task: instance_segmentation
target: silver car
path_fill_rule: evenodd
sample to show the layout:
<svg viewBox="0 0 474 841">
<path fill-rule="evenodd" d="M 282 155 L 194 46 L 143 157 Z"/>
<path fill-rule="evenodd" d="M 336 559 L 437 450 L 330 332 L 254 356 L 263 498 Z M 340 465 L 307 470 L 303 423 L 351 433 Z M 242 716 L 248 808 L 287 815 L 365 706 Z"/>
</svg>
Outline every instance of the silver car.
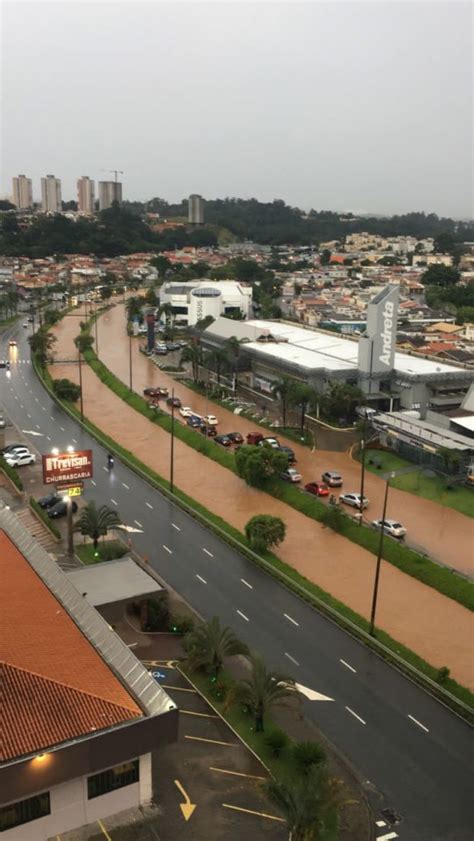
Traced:
<svg viewBox="0 0 474 841">
<path fill-rule="evenodd" d="M 363 508 L 367 508 L 369 504 L 369 500 L 364 496 L 363 500 L 363 504 L 361 506 L 361 497 L 360 493 L 354 493 L 346 493 L 339 496 L 339 502 L 359 509 Z"/>
<path fill-rule="evenodd" d="M 373 527 L 379 530 L 383 528 L 384 532 L 389 535 L 396 538 L 401 538 L 405 536 L 407 532 L 406 528 L 401 524 L 397 521 L 392 519 L 386 519 L 384 522 L 381 518 L 372 522 Z"/>
</svg>

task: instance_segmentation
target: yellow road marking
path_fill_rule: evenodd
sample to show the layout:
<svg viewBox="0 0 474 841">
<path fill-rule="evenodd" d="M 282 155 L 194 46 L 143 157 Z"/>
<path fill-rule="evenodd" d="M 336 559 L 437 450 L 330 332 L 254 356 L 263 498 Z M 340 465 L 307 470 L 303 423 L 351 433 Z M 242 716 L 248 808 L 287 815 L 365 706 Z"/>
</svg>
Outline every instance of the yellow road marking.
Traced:
<svg viewBox="0 0 474 841">
<path fill-rule="evenodd" d="M 231 743 L 205 738 L 187 735 L 185 735 L 184 738 L 189 740 L 193 740 L 207 743 L 216 744 L 224 746 L 239 746 L 238 743 Z"/>
<path fill-rule="evenodd" d="M 180 804 L 180 808 L 182 812 L 184 818 L 186 822 L 190 819 L 196 807 L 196 804 L 192 804 L 189 796 L 182 785 L 179 780 L 174 780 L 174 782 L 184 798 L 185 802 Z"/>
<path fill-rule="evenodd" d="M 219 717 L 218 715 L 201 713 L 182 709 L 180 709 L 180 713 L 185 714 L 192 715 L 200 717 L 204 717 L 214 719 L 218 719 Z"/>
<path fill-rule="evenodd" d="M 240 772 L 218 768 L 210 766 L 210 770 L 221 773 L 231 775 L 253 779 L 261 781 L 265 781 L 269 779 L 268 777 L 253 775 L 248 774 Z"/>
<path fill-rule="evenodd" d="M 173 686 L 169 685 L 161 684 L 163 688 L 170 690 L 180 691 L 192 693 L 197 694 L 195 689 L 194 691 L 194 689 L 177 686 Z"/>
<path fill-rule="evenodd" d="M 112 841 L 112 839 L 105 828 L 101 820 L 97 820 L 98 824 L 103 833 L 107 840 L 108 841 Z"/>
<path fill-rule="evenodd" d="M 224 803 L 221 805 L 225 808 L 228 808 L 237 811 L 257 816 L 262 817 L 280 822 L 287 822 L 282 818 L 264 813 L 235 806 L 228 804 Z"/>
</svg>

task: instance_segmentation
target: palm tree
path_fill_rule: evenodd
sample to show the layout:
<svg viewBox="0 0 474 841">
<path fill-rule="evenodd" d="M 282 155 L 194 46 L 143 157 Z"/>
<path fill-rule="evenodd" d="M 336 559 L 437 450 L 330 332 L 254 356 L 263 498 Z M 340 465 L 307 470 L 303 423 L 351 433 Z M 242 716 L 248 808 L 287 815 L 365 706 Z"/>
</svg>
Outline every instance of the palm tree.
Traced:
<svg viewBox="0 0 474 841">
<path fill-rule="evenodd" d="M 180 360 L 180 365 L 184 362 L 190 362 L 192 367 L 192 374 L 194 383 L 198 381 L 199 373 L 199 368 L 202 358 L 202 349 L 198 343 L 193 343 L 184 347 L 181 353 Z"/>
<path fill-rule="evenodd" d="M 314 766 L 307 775 L 292 777 L 284 780 L 270 779 L 265 785 L 265 790 L 268 797 L 286 819 L 289 827 L 291 841 L 317 841 L 324 836 L 326 829 L 326 821 L 328 814 L 334 811 L 338 803 L 340 785 L 338 781 L 328 776 L 325 766 Z"/>
<path fill-rule="evenodd" d="M 193 671 L 200 668 L 204 668 L 216 679 L 222 668 L 224 658 L 232 656 L 248 654 L 248 647 L 238 639 L 229 627 L 221 627 L 219 617 L 214 617 L 208 622 L 200 625 L 186 636 L 184 642 L 189 668 Z"/>
<path fill-rule="evenodd" d="M 283 427 L 286 427 L 288 403 L 292 388 L 293 382 L 289 377 L 283 376 L 280 381 L 274 384 L 272 388 L 272 396 L 281 400 L 282 416 Z"/>
<path fill-rule="evenodd" d="M 224 349 L 216 348 L 206 355 L 206 361 L 215 372 L 217 376 L 217 384 L 220 385 L 220 380 L 223 369 L 228 368 L 229 364 L 229 358 L 227 353 Z"/>
<path fill-rule="evenodd" d="M 284 705 L 293 693 L 294 680 L 286 675 L 268 670 L 263 660 L 259 656 L 251 655 L 251 671 L 250 676 L 237 685 L 232 694 L 234 698 L 248 707 L 255 719 L 255 732 L 264 732 L 264 716 L 276 705 Z"/>
<path fill-rule="evenodd" d="M 88 536 L 93 540 L 94 549 L 97 550 L 98 543 L 100 536 L 106 536 L 110 528 L 120 525 L 122 521 L 117 512 L 106 505 L 101 505 L 98 509 L 94 500 L 92 500 L 83 508 L 74 526 L 74 530 L 79 532 L 83 535 Z"/>
<path fill-rule="evenodd" d="M 43 370 L 48 359 L 48 355 L 57 340 L 55 336 L 42 330 L 39 330 L 28 338 L 32 354 L 37 356 L 43 368 Z"/>
<path fill-rule="evenodd" d="M 316 393 L 312 387 L 304 383 L 294 382 L 292 385 L 290 390 L 289 401 L 292 405 L 298 406 L 301 410 L 300 424 L 301 434 L 304 432 L 304 421 L 306 412 L 309 404 L 314 401 L 316 397 Z"/>
<path fill-rule="evenodd" d="M 163 303 L 159 308 L 158 312 L 158 316 L 165 315 L 166 327 L 168 333 L 171 340 L 173 339 L 174 331 L 175 312 L 174 311 L 172 305 L 168 303 Z"/>
</svg>

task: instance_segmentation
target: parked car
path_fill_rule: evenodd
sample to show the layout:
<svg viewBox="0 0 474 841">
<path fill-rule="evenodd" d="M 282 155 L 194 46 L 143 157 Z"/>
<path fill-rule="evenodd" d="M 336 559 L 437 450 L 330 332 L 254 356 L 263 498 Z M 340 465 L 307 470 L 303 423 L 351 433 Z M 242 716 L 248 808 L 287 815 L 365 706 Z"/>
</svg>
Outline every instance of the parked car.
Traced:
<svg viewBox="0 0 474 841">
<path fill-rule="evenodd" d="M 15 452 L 6 454 L 4 457 L 6 462 L 12 467 L 18 467 L 33 464 L 36 462 L 36 455 L 28 451 L 26 452 L 17 451 Z"/>
<path fill-rule="evenodd" d="M 242 435 L 238 432 L 231 432 L 226 435 L 230 438 L 230 439 L 232 443 L 238 444 L 242 444 L 244 440 Z"/>
<path fill-rule="evenodd" d="M 0 415 L 0 429 L 4 429 L 6 426 L 6 424 L 5 419 L 3 415 Z"/>
<path fill-rule="evenodd" d="M 216 435 L 214 439 L 216 443 L 220 444 L 222 446 L 226 447 L 230 447 L 232 443 L 232 442 L 228 435 L 222 434 L 218 435 Z"/>
<path fill-rule="evenodd" d="M 182 345 L 178 342 L 170 342 L 165 344 L 168 351 L 175 351 L 180 349 Z"/>
<path fill-rule="evenodd" d="M 324 497 L 328 496 L 330 491 L 328 485 L 322 482 L 315 481 L 307 483 L 304 487 L 306 491 L 310 493 L 319 497 Z"/>
<path fill-rule="evenodd" d="M 31 315 L 30 318 L 29 316 L 27 320 L 28 322 L 29 323 L 33 323 L 34 321 L 33 317 Z"/>
<path fill-rule="evenodd" d="M 187 425 L 193 428 L 199 428 L 204 425 L 205 425 L 203 419 L 199 416 L 192 414 L 186 418 L 186 421 Z"/>
<path fill-rule="evenodd" d="M 4 368 L 8 370 L 10 367 L 10 365 L 8 361 L 6 360 L 0 360 L 0 368 Z"/>
<path fill-rule="evenodd" d="M 363 500 L 363 504 L 361 504 L 362 500 L 360 493 L 349 492 L 351 493 L 340 494 L 339 498 L 339 502 L 359 509 L 363 508 L 367 508 L 369 504 L 368 498 L 364 496 Z"/>
<path fill-rule="evenodd" d="M 302 476 L 296 469 L 292 468 L 288 468 L 280 473 L 280 478 L 291 483 L 298 483 L 302 480 Z"/>
<path fill-rule="evenodd" d="M 210 426 L 217 426 L 218 424 L 218 420 L 216 416 L 212 414 L 207 414 L 209 415 L 204 416 L 204 420 L 207 425 Z"/>
<path fill-rule="evenodd" d="M 157 397 L 161 396 L 161 389 L 158 387 L 146 387 L 143 391 L 144 396 Z"/>
<path fill-rule="evenodd" d="M 44 509 L 48 509 L 52 507 L 58 503 L 62 501 L 62 497 L 54 493 L 51 493 L 47 495 L 38 499 L 38 505 Z"/>
<path fill-rule="evenodd" d="M 296 458 L 293 450 L 289 447 L 284 445 L 280 445 L 278 448 L 279 451 L 287 455 L 288 460 L 288 464 L 291 465 L 296 463 Z"/>
<path fill-rule="evenodd" d="M 18 449 L 27 449 L 27 448 L 24 444 L 18 443 L 14 443 L 7 445 L 0 451 L 2 455 L 4 455 L 9 452 L 11 452 Z"/>
<path fill-rule="evenodd" d="M 252 432 L 247 434 L 246 438 L 248 446 L 249 445 L 258 445 L 263 439 L 263 434 L 254 432 Z"/>
<path fill-rule="evenodd" d="M 191 416 L 195 414 L 191 407 L 183 406 L 179 409 L 179 414 L 184 418 L 190 417 Z"/>
<path fill-rule="evenodd" d="M 16 347 L 17 345 L 17 341 L 14 339 L 10 339 L 9 342 L 9 346 L 12 347 Z"/>
<path fill-rule="evenodd" d="M 200 430 L 201 432 L 208 437 L 216 437 L 217 433 L 217 428 L 214 426 L 201 425 Z"/>
<path fill-rule="evenodd" d="M 168 353 L 168 349 L 165 347 L 156 347 L 154 352 L 155 352 L 156 355 L 167 355 Z"/>
<path fill-rule="evenodd" d="M 168 397 L 166 401 L 166 403 L 168 406 L 180 409 L 182 406 L 181 400 L 177 397 Z"/>
<path fill-rule="evenodd" d="M 24 327 L 22 328 L 28 328 L 28 321 L 24 321 L 26 322 L 23 322 L 22 326 Z"/>
<path fill-rule="evenodd" d="M 332 471 L 327 471 L 322 474 L 322 481 L 330 487 L 342 487 L 343 483 L 342 477 L 339 473 Z"/>
<path fill-rule="evenodd" d="M 401 524 L 397 521 L 392 519 L 386 519 L 385 521 L 381 520 L 383 519 L 373 520 L 372 525 L 379 530 L 383 528 L 384 532 L 389 535 L 396 538 L 402 538 L 407 534 L 407 529 Z"/>
<path fill-rule="evenodd" d="M 47 511 L 48 517 L 52 519 L 59 518 L 67 515 L 67 508 L 68 504 L 66 500 L 62 499 L 58 502 Z M 72 501 L 72 514 L 76 513 L 78 509 L 77 503 L 74 501 Z"/>
<path fill-rule="evenodd" d="M 259 445 L 261 446 L 265 446 L 266 445 L 271 447 L 271 448 L 276 450 L 280 448 L 280 445 L 278 439 L 273 437 L 263 437 L 261 441 L 259 441 Z"/>
</svg>

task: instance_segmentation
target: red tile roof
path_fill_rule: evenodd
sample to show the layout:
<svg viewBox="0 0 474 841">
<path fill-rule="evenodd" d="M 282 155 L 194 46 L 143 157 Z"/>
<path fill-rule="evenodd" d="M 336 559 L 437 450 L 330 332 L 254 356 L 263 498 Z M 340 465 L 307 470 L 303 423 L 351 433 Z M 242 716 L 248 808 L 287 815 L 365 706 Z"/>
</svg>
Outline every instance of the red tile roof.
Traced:
<svg viewBox="0 0 474 841">
<path fill-rule="evenodd" d="M 49 590 L 6 533 L 0 529 L 0 578 L 2 582 L 2 608 L 0 612 L 0 662 L 5 664 L 4 669 L 7 688 L 3 734 L 3 760 L 46 748 L 72 737 L 76 737 L 144 715 L 138 705 L 74 622 L 62 605 Z"/>
</svg>

